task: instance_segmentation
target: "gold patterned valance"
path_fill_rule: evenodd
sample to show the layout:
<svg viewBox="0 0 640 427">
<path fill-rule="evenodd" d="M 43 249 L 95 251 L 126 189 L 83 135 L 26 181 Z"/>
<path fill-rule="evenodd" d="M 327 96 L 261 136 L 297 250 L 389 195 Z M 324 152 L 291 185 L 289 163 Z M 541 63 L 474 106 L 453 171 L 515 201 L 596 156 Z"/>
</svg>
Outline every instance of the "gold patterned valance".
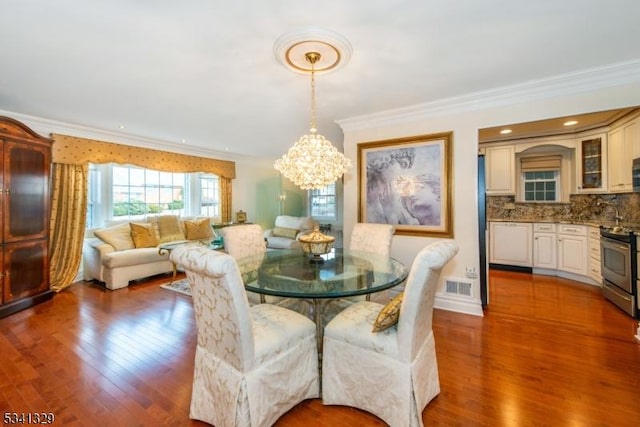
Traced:
<svg viewBox="0 0 640 427">
<path fill-rule="evenodd" d="M 205 172 L 231 179 L 235 179 L 235 162 L 180 154 L 157 150 L 112 143 L 64 135 L 52 134 L 54 142 L 52 149 L 52 163 L 72 164 L 81 165 L 89 163 L 110 163 L 127 164 L 167 172 Z"/>
</svg>

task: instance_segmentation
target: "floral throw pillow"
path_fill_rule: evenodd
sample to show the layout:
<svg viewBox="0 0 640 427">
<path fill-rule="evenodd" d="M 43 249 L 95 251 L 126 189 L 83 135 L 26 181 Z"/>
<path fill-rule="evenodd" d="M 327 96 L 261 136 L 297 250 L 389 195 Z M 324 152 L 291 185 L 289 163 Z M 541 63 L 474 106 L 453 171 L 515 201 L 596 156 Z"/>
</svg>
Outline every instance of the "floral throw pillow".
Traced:
<svg viewBox="0 0 640 427">
<path fill-rule="evenodd" d="M 374 322 L 372 332 L 378 332 L 382 331 L 391 327 L 397 323 L 399 319 L 400 309 L 402 301 L 404 294 L 400 293 L 382 308 Z"/>
</svg>

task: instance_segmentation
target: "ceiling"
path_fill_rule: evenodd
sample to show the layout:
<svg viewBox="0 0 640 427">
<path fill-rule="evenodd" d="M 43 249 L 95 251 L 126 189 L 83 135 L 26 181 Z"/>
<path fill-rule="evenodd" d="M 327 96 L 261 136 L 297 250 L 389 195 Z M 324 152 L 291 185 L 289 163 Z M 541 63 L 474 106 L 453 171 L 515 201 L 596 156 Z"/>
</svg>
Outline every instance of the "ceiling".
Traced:
<svg viewBox="0 0 640 427">
<path fill-rule="evenodd" d="M 614 122 L 638 110 L 638 108 L 621 108 L 617 109 L 584 114 L 574 115 L 530 122 L 511 124 L 506 124 L 502 126 L 480 129 L 478 133 L 479 137 L 479 142 L 484 143 L 518 140 L 526 141 L 530 138 L 557 135 L 576 133 L 609 126 Z M 506 130 L 510 130 L 510 133 L 500 133 Z"/>
<path fill-rule="evenodd" d="M 0 17 L 0 110 L 111 132 L 219 152 L 275 158 L 283 154 L 309 127 L 310 77 L 285 69 L 274 56 L 274 43 L 284 32 L 312 26 L 333 30 L 348 39 L 353 50 L 348 64 L 337 71 L 317 76 L 318 130 L 341 148 L 343 135 L 335 121 L 519 84 L 640 59 L 640 3 L 636 0 L 511 0 L 407 0 L 403 1 L 371 0 L 364 2 L 291 0 L 220 2 L 208 0 L 105 1 L 63 0 L 4 0 Z"/>
</svg>

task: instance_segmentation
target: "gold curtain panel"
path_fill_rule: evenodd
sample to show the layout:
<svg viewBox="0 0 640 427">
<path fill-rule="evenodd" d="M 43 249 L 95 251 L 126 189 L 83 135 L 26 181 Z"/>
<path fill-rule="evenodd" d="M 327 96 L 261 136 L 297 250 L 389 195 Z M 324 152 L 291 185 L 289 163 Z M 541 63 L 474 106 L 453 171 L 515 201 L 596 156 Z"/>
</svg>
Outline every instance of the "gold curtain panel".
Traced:
<svg viewBox="0 0 640 427">
<path fill-rule="evenodd" d="M 229 179 L 235 179 L 235 162 L 180 154 L 157 150 L 112 143 L 58 134 L 52 134 L 53 143 L 52 154 L 53 163 L 83 165 L 89 163 L 115 163 L 132 165 L 167 172 L 202 172 L 214 174 Z"/>
</svg>

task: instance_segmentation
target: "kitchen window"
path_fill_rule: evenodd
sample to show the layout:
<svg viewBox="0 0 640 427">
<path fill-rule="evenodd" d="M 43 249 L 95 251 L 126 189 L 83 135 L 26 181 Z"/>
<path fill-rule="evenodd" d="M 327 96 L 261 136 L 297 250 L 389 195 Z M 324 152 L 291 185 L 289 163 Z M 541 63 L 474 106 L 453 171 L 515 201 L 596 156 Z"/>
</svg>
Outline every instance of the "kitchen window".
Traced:
<svg viewBox="0 0 640 427">
<path fill-rule="evenodd" d="M 554 202 L 558 201 L 558 171 L 537 171 L 533 172 L 523 172 L 523 182 L 524 188 L 523 192 L 524 196 L 524 201 L 529 202 Z"/>
<path fill-rule="evenodd" d="M 560 176 L 562 160 L 562 156 L 558 155 L 549 155 L 545 156 L 525 157 L 521 158 L 521 186 L 522 201 L 527 202 L 559 202 L 561 185 Z"/>
</svg>

